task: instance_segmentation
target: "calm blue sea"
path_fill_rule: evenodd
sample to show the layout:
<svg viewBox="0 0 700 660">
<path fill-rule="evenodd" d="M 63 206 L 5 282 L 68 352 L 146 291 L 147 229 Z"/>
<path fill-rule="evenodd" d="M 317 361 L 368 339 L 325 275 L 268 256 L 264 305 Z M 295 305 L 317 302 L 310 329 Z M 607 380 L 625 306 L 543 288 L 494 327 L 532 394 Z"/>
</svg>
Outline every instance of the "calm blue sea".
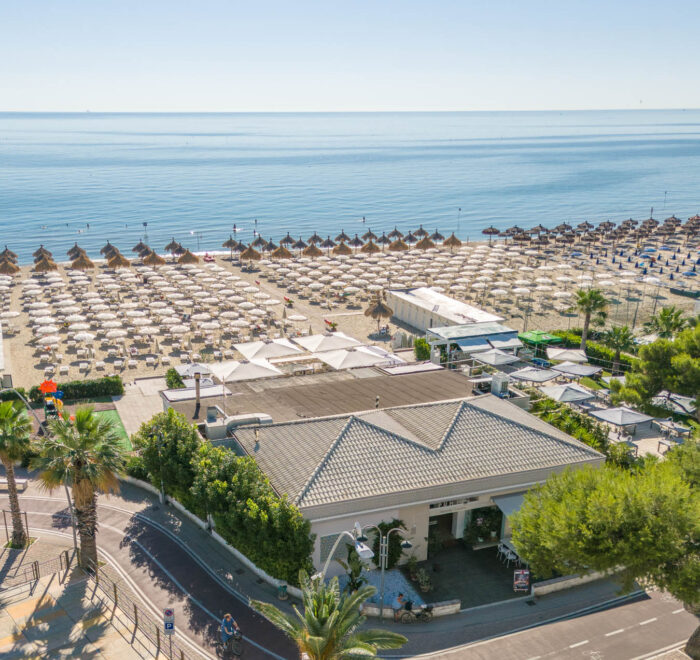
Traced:
<svg viewBox="0 0 700 660">
<path fill-rule="evenodd" d="M 39 243 L 45 244 L 59 260 L 76 240 L 94 256 L 108 238 L 126 252 L 142 238 L 160 250 L 173 237 L 194 250 L 217 249 L 236 223 L 239 240 L 251 241 L 255 227 L 266 237 L 278 239 L 289 230 L 294 235 L 351 233 L 423 226 L 475 239 L 483 227 L 544 224 L 648 217 L 652 206 L 659 219 L 674 213 L 683 219 L 700 211 L 700 111 L 639 111 L 482 113 L 222 114 L 0 114 L 0 243 L 7 243 L 26 262 Z"/>
</svg>

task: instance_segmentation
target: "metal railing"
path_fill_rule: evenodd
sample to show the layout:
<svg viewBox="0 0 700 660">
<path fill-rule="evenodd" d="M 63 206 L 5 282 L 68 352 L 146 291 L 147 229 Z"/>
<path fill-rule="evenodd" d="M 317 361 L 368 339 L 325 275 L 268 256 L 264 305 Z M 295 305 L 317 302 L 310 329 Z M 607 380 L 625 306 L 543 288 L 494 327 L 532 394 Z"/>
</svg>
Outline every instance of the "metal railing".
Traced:
<svg viewBox="0 0 700 660">
<path fill-rule="evenodd" d="M 142 635 L 153 645 L 153 649 L 147 649 L 154 658 L 163 657 L 169 660 L 199 660 L 200 655 L 194 655 L 190 649 L 186 650 L 182 642 L 174 635 L 165 635 L 163 621 L 157 619 L 150 614 L 142 604 L 135 601 L 133 595 L 110 577 L 100 566 L 96 567 L 92 561 L 88 561 L 89 567 L 85 571 L 89 579 L 93 581 L 97 589 L 113 604 L 114 608 L 118 608 L 133 626 L 132 632 L 134 636 L 138 633 Z"/>
<path fill-rule="evenodd" d="M 66 572 L 70 569 L 74 556 L 73 550 L 63 550 L 58 557 L 42 562 L 34 561 L 10 574 L 9 573 L 0 577 L 0 592 L 2 592 L 37 581 L 41 578 L 59 573 Z"/>
</svg>

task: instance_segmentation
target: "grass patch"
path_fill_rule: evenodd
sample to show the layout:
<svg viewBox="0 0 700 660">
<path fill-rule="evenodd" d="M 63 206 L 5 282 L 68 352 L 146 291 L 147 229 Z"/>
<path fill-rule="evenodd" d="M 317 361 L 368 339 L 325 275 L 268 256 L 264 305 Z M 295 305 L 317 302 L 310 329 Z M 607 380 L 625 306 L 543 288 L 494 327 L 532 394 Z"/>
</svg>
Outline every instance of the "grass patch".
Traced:
<svg viewBox="0 0 700 660">
<path fill-rule="evenodd" d="M 133 448 L 128 435 L 125 429 L 117 410 L 113 409 L 111 410 L 100 411 L 93 413 L 97 416 L 107 419 L 112 422 L 116 431 L 120 437 L 122 446 L 125 450 L 131 452 Z"/>
<path fill-rule="evenodd" d="M 35 537 L 30 537 L 25 545 L 17 546 L 13 545 L 11 541 L 6 542 L 3 546 L 3 548 L 8 549 L 22 550 L 26 549 L 34 543 L 38 539 Z"/>
<path fill-rule="evenodd" d="M 582 385 L 591 389 L 596 390 L 603 389 L 599 383 L 592 379 L 588 377 L 582 377 L 579 382 Z"/>
</svg>

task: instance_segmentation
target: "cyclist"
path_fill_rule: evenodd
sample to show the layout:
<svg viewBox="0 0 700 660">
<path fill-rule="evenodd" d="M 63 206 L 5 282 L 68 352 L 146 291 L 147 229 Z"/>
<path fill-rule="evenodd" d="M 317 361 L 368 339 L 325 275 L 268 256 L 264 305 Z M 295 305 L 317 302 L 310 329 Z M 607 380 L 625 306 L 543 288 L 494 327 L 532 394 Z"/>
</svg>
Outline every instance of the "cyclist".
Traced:
<svg viewBox="0 0 700 660">
<path fill-rule="evenodd" d="M 401 612 L 404 608 L 407 602 L 404 597 L 403 593 L 399 592 L 392 605 L 394 612 L 394 620 L 397 621 L 399 616 Z"/>
<path fill-rule="evenodd" d="M 234 637 L 235 633 L 240 630 L 238 625 L 230 613 L 226 613 L 223 618 L 221 624 L 221 638 L 224 648 L 228 648 L 230 640 Z"/>
</svg>

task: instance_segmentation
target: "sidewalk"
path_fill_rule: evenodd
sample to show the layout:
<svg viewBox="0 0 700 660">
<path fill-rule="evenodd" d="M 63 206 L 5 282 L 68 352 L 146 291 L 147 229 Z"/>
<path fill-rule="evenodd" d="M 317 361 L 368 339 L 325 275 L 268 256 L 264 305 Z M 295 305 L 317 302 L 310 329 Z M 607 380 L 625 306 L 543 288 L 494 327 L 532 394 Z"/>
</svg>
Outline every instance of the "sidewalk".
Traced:
<svg viewBox="0 0 700 660">
<path fill-rule="evenodd" d="M 128 626 L 122 624 L 123 614 L 112 608 L 97 595 L 79 570 L 75 570 L 62 584 L 59 575 L 42 578 L 31 590 L 18 588 L 0 596 L 0 656 L 5 660 L 24 658 L 93 658 L 97 660 L 126 660 L 152 658 L 154 654 L 149 642 L 139 634 L 134 636 Z"/>
</svg>

